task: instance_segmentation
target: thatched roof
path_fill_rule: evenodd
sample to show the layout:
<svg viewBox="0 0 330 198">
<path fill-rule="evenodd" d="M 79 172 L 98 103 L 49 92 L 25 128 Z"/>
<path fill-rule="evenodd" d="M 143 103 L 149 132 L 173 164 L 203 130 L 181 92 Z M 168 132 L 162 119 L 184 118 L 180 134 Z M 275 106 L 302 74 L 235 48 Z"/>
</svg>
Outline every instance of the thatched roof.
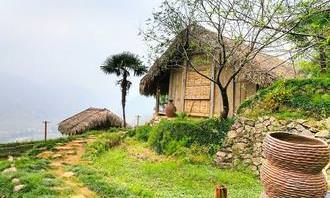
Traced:
<svg viewBox="0 0 330 198">
<path fill-rule="evenodd" d="M 74 135 L 84 133 L 85 131 L 99 129 L 104 129 L 112 127 L 121 127 L 123 122 L 122 119 L 115 114 L 104 108 L 105 109 L 97 108 L 89 108 L 71 117 L 66 119 L 59 123 L 59 125 L 58 130 L 63 134 L 70 135 Z"/>
<path fill-rule="evenodd" d="M 151 67 L 146 75 L 141 79 L 140 86 L 140 93 L 144 95 L 156 95 L 157 85 L 163 93 L 168 89 L 169 70 L 179 66 L 184 61 L 180 54 L 180 49 L 182 52 L 182 44 L 185 40 L 184 30 L 182 34 L 178 35 L 163 54 L 155 62 Z M 250 63 L 243 68 L 240 74 L 244 80 L 263 86 L 267 86 L 279 78 L 292 77 L 295 75 L 293 67 L 291 64 L 273 56 L 262 53 L 259 53 Z M 213 52 L 220 49 L 217 40 L 217 34 L 200 26 L 197 26 L 192 28 L 191 32 L 194 42 L 196 46 L 196 42 L 200 49 L 204 46 L 210 50 L 210 45 Z M 235 58 L 239 60 L 240 56 L 243 56 L 242 50 L 238 50 L 234 53 Z M 234 45 L 234 42 L 227 38 L 225 41 L 228 48 Z M 203 52 L 194 52 L 194 54 L 203 54 Z"/>
</svg>

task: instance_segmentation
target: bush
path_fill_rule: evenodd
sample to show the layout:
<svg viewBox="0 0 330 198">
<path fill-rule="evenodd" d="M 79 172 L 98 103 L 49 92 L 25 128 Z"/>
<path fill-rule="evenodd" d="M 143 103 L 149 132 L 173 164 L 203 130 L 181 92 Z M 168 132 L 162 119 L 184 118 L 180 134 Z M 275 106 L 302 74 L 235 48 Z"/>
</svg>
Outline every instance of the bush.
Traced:
<svg viewBox="0 0 330 198">
<path fill-rule="evenodd" d="M 230 119 L 226 120 L 221 120 L 213 118 L 199 121 L 187 119 L 163 120 L 156 126 L 151 130 L 148 142 L 150 145 L 157 153 L 172 154 L 180 150 L 181 147 L 185 147 L 190 148 L 194 144 L 198 146 L 206 146 L 209 148 L 208 153 L 210 154 L 214 154 L 224 138 L 231 125 L 234 122 Z"/>
<path fill-rule="evenodd" d="M 323 78 L 298 79 L 279 81 L 267 88 L 262 90 L 252 98 L 245 101 L 240 107 L 238 111 L 241 114 L 245 114 L 248 116 L 260 116 L 269 114 L 273 114 L 282 116 L 287 115 L 294 115 L 294 117 L 310 117 L 321 118 L 330 116 L 330 78 L 321 77 Z"/>
<path fill-rule="evenodd" d="M 122 134 L 118 133 L 104 133 L 106 134 L 102 134 L 97 140 L 92 143 L 87 145 L 84 157 L 88 159 L 92 159 L 99 156 L 110 149 L 121 144 L 122 138 L 123 140 Z"/>
<path fill-rule="evenodd" d="M 138 140 L 146 142 L 147 141 L 148 141 L 150 130 L 151 132 L 152 127 L 149 125 L 142 125 L 144 126 L 139 126 L 133 129 L 130 129 L 128 132 L 128 136 L 132 137 L 135 136 Z"/>
</svg>

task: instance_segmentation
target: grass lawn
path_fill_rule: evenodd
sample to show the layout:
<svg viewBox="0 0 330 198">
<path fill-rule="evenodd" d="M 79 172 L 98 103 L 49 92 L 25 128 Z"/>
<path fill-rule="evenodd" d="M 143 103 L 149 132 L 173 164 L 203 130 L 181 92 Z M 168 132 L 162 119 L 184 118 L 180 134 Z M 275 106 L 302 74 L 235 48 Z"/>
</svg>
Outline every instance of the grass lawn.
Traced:
<svg viewBox="0 0 330 198">
<path fill-rule="evenodd" d="M 102 197 L 214 197 L 215 185 L 220 184 L 227 186 L 230 198 L 248 198 L 259 197 L 261 190 L 260 184 L 257 178 L 251 174 L 243 171 L 226 170 L 222 170 L 209 164 L 192 164 L 181 158 L 169 157 L 162 155 L 158 155 L 152 151 L 144 144 L 135 140 L 127 139 L 123 144 L 108 151 L 93 159 L 93 163 L 83 164 L 72 168 L 77 174 L 79 179 L 95 192 Z"/>
<path fill-rule="evenodd" d="M 96 145 L 96 150 L 88 150 L 92 152 L 86 153 L 86 160 L 80 161 L 78 165 L 64 165 L 67 170 L 72 170 L 80 182 L 96 193 L 100 197 L 193 197 L 214 197 L 215 185 L 220 184 L 227 186 L 230 198 L 258 198 L 261 190 L 259 179 L 246 171 L 222 170 L 202 160 L 197 163 L 192 163 L 184 157 L 171 157 L 164 155 L 160 155 L 151 150 L 146 143 L 142 143 L 134 139 L 127 138 L 118 146 L 117 144 L 108 150 L 103 148 L 104 145 L 100 144 Z M 1 174 L 4 169 L 10 167 L 10 163 L 6 160 L 0 160 L 0 193 L 0 197 L 22 197 L 26 198 L 43 197 L 70 197 L 75 194 L 72 189 L 68 188 L 62 178 L 55 176 L 49 166 L 50 160 L 40 159 L 35 157 L 40 151 L 35 148 L 15 159 L 15 165 L 17 172 L 5 176 Z M 13 193 L 13 185 L 11 181 L 14 178 L 18 178 L 26 186 L 23 190 L 17 193 Z M 41 146 L 50 150 L 58 143 L 65 143 L 68 141 L 60 140 Z M 95 146 L 98 141 L 87 146 L 87 151 L 90 146 Z M 102 140 L 104 136 L 100 135 L 98 140 Z"/>
</svg>

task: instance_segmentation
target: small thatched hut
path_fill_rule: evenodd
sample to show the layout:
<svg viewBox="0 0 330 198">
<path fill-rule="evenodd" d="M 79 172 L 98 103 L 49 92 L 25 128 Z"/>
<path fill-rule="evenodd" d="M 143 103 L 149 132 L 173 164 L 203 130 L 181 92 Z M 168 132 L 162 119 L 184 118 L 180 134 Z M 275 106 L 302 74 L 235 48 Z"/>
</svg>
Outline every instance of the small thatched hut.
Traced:
<svg viewBox="0 0 330 198">
<path fill-rule="evenodd" d="M 68 135 L 72 135 L 81 134 L 88 130 L 105 129 L 112 127 L 121 127 L 123 122 L 121 118 L 107 109 L 95 108 L 89 108 L 71 117 L 66 119 L 59 123 L 59 125 L 58 130 L 63 134 Z"/>
<path fill-rule="evenodd" d="M 161 57 L 156 60 L 147 73 L 142 79 L 140 83 L 140 94 L 148 96 L 155 96 L 156 100 L 156 114 L 163 114 L 159 109 L 159 101 L 160 95 L 166 95 L 174 100 L 174 104 L 179 112 L 184 112 L 192 116 L 208 117 L 220 115 L 223 108 L 221 104 L 221 95 L 216 85 L 200 75 L 186 64 L 184 58 L 180 52 L 180 47 L 185 39 L 185 34 L 177 36 Z M 227 90 L 229 100 L 230 110 L 229 114 L 233 115 L 238 106 L 248 97 L 256 93 L 258 89 L 269 85 L 279 78 L 293 77 L 295 74 L 293 66 L 273 56 L 263 53 L 259 53 L 247 66 L 243 68 L 238 76 L 232 81 Z M 210 56 L 201 51 L 192 52 L 193 61 L 200 72 L 214 79 L 217 69 L 215 63 Z M 202 27 L 197 26 L 192 31 L 194 43 L 210 46 L 215 50 L 219 49 L 217 41 L 217 34 Z M 232 73 L 235 66 L 231 66 L 224 69 L 220 77 L 221 81 L 226 82 Z M 233 59 L 240 59 L 242 53 L 238 50 L 234 52 Z M 225 41 L 228 47 L 234 46 L 233 42 L 229 38 Z"/>
</svg>

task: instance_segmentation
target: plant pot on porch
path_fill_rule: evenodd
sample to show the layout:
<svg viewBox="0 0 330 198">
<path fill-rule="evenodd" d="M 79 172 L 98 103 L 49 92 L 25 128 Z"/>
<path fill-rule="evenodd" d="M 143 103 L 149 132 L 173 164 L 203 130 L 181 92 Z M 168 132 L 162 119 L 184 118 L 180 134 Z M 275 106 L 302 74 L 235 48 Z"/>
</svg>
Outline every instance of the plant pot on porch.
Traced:
<svg viewBox="0 0 330 198">
<path fill-rule="evenodd" d="M 176 108 L 174 104 L 173 105 L 173 100 L 170 99 L 168 103 L 166 104 L 165 111 L 165 115 L 170 118 L 173 117 L 177 116 L 176 115 Z"/>
<path fill-rule="evenodd" d="M 303 197 L 308 198 L 322 198 L 325 196 L 327 189 L 327 182 L 325 176 L 322 171 L 329 162 L 330 152 L 328 145 L 325 142 L 318 139 L 286 133 L 269 133 L 264 140 L 263 150 L 266 160 L 261 167 L 260 176 L 264 189 L 264 193 L 263 197 L 271 198 L 275 198 L 279 197 L 284 198 L 299 198 Z"/>
</svg>

